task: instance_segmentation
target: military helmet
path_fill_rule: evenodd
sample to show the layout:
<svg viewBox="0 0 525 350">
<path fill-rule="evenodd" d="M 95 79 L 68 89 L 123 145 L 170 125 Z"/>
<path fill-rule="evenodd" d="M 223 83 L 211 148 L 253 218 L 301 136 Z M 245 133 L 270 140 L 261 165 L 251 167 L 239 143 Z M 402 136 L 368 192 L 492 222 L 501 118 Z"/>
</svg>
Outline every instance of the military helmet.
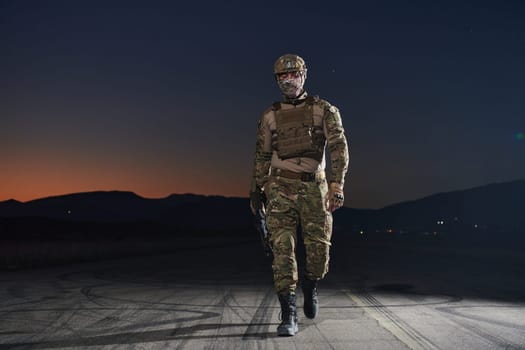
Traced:
<svg viewBox="0 0 525 350">
<path fill-rule="evenodd" d="M 277 59 L 274 65 L 274 74 L 279 74 L 288 72 L 299 71 L 305 71 L 307 70 L 305 62 L 300 56 L 293 54 L 285 54 Z"/>
</svg>

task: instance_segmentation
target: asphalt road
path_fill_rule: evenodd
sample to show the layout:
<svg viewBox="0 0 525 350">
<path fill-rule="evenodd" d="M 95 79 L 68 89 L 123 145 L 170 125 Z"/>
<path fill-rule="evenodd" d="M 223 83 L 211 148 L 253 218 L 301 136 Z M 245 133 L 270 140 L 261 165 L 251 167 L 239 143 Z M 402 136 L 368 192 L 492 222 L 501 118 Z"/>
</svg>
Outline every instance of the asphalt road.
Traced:
<svg viewBox="0 0 525 350">
<path fill-rule="evenodd" d="M 4 272 L 0 274 L 0 349 L 381 349 L 525 349 L 525 285 L 521 256 L 493 260 L 480 258 L 480 254 L 462 255 L 435 252 L 431 256 L 428 250 L 367 245 L 340 239 L 334 247 L 333 269 L 320 286 L 320 315 L 314 320 L 305 319 L 300 308 L 300 332 L 294 337 L 277 337 L 275 331 L 279 321 L 278 302 L 271 285 L 271 268 L 259 250 L 248 241 L 213 247 L 180 250 L 172 254 L 119 259 L 21 271 Z M 302 293 L 298 291 L 298 303 L 302 304 Z"/>
</svg>

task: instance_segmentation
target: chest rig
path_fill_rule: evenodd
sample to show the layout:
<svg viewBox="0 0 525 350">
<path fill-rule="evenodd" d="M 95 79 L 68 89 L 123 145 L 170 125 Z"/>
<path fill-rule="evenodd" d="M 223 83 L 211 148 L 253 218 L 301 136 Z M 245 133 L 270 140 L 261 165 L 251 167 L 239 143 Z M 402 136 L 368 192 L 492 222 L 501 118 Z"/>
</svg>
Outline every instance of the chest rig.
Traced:
<svg viewBox="0 0 525 350">
<path fill-rule="evenodd" d="M 324 134 L 322 125 L 315 125 L 314 121 L 313 108 L 318 99 L 317 97 L 309 96 L 305 100 L 304 106 L 288 109 L 282 109 L 280 101 L 273 104 L 273 108 L 275 115 L 276 129 L 272 131 L 272 148 L 276 151 L 279 158 L 284 160 L 286 159 L 300 157 L 311 158 L 321 162 L 323 156 L 326 140 Z"/>
</svg>

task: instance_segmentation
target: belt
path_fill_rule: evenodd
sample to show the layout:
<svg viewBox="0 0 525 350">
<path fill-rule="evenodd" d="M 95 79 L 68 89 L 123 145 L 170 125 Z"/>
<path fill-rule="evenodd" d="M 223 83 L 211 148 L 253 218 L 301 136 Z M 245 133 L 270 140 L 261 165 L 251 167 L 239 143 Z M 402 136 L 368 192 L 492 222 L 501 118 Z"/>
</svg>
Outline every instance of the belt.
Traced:
<svg viewBox="0 0 525 350">
<path fill-rule="evenodd" d="M 291 179 L 296 179 L 307 182 L 310 182 L 323 178 L 324 172 L 320 171 L 312 173 L 300 172 L 300 173 L 282 169 L 275 168 L 271 168 L 271 175 L 273 176 L 277 176 L 286 178 Z"/>
</svg>

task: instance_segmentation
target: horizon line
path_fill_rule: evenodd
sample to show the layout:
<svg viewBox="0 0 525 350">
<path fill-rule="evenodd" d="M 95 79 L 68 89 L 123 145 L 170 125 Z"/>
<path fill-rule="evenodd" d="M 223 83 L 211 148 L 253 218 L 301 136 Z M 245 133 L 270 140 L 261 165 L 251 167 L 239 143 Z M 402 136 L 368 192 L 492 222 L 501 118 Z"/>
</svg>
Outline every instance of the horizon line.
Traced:
<svg viewBox="0 0 525 350">
<path fill-rule="evenodd" d="M 159 197 L 148 197 L 141 195 L 134 191 L 130 190 L 121 190 L 117 189 L 109 190 L 103 190 L 99 189 L 97 190 L 93 190 L 67 193 L 50 195 L 45 196 L 23 201 L 12 198 L 1 200 L 0 198 L 0 203 L 12 201 L 25 204 L 34 201 L 80 194 L 103 193 L 127 193 L 132 194 L 140 198 L 148 200 L 157 200 L 169 198 L 171 196 L 183 196 L 185 195 L 207 197 L 218 197 L 236 199 L 249 199 L 249 195 L 245 196 L 230 196 L 222 194 L 204 194 L 188 192 L 182 193 L 171 193 L 165 196 Z M 476 189 L 493 185 L 506 184 L 517 182 L 525 181 L 525 178 L 519 178 L 514 180 L 486 183 L 487 184 L 470 187 L 462 189 L 437 192 L 413 199 L 407 199 L 375 208 L 354 208 L 347 206 L 342 206 L 349 209 L 364 210 L 378 210 L 399 204 L 412 202 L 424 199 L 430 197 L 449 193 L 466 191 Z"/>
</svg>

